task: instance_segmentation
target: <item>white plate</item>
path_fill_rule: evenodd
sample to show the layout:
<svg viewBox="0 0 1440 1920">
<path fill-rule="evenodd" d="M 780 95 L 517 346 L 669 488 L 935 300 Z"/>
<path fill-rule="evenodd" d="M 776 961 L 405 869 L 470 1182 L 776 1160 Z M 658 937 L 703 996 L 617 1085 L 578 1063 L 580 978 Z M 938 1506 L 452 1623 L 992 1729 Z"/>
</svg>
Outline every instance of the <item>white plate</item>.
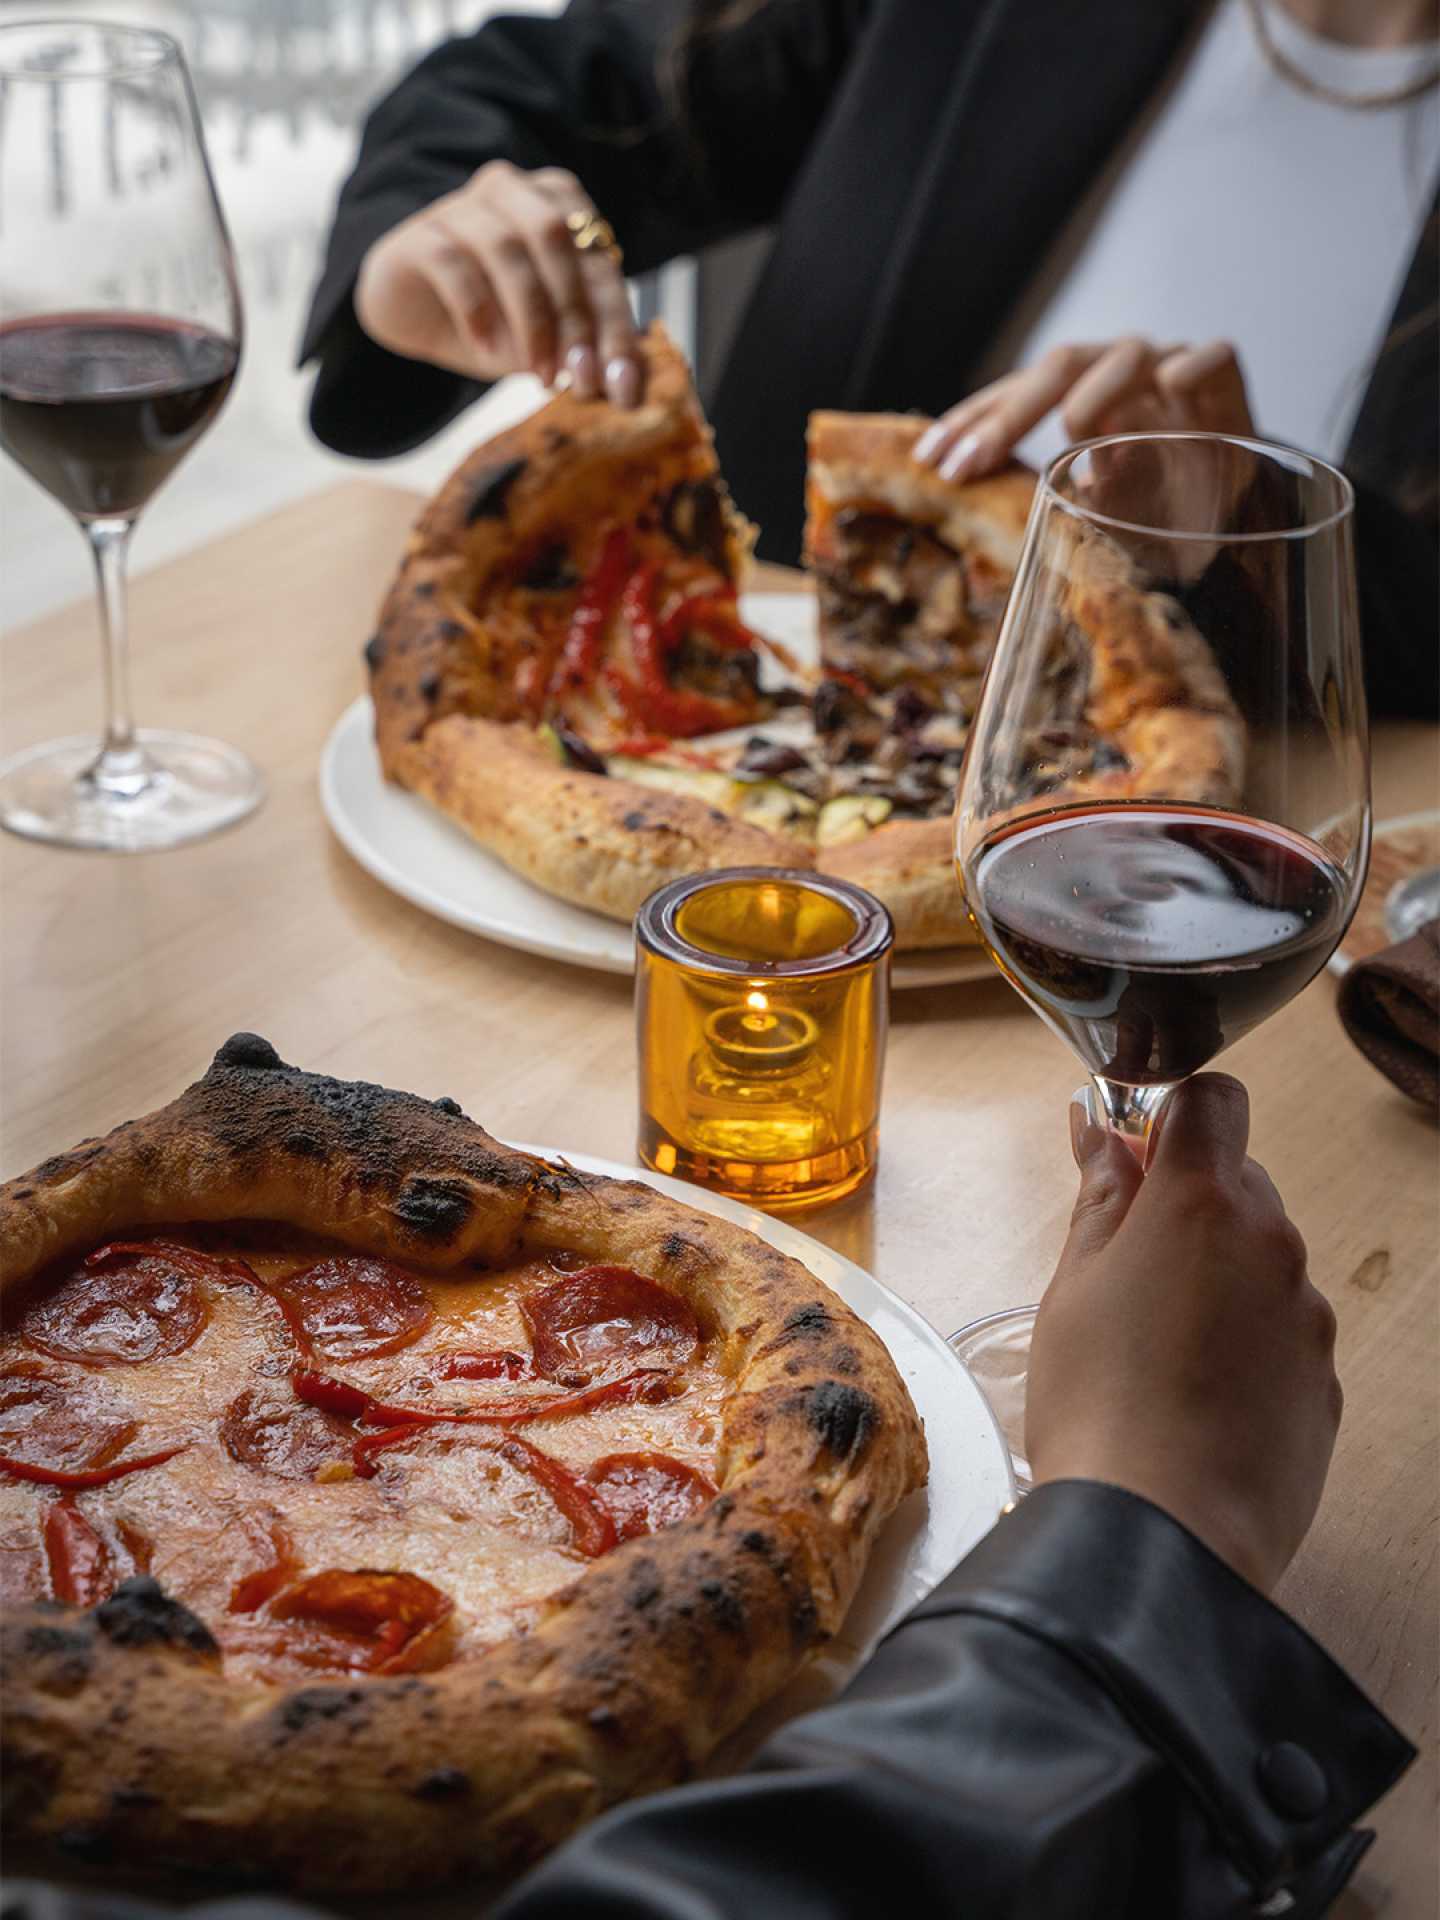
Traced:
<svg viewBox="0 0 1440 1920">
<path fill-rule="evenodd" d="M 320 763 L 320 794 L 326 817 L 347 852 L 378 881 L 416 906 L 452 924 L 517 949 L 612 973 L 633 973 L 633 942 L 630 928 L 549 895 L 510 870 L 438 811 L 383 779 L 373 742 L 373 710 L 368 696 L 361 696 L 340 716 L 327 741 Z M 743 595 L 741 606 L 747 622 L 787 645 L 806 661 L 815 658 L 814 600 L 807 594 Z M 895 956 L 892 974 L 894 986 L 909 988 L 996 977 L 995 970 L 983 952 L 964 948 Z"/>
<path fill-rule="evenodd" d="M 802 1264 L 854 1310 L 885 1344 L 924 1422 L 930 1461 L 929 1485 L 907 1498 L 882 1531 L 856 1599 L 836 1640 L 722 1751 L 717 1771 L 732 1767 L 775 1726 L 833 1695 L 866 1659 L 883 1636 L 931 1592 L 992 1525 L 1015 1496 L 1007 1449 L 981 1390 L 942 1337 L 916 1311 L 864 1269 L 787 1223 L 686 1182 L 591 1156 L 565 1154 L 565 1163 L 581 1171 L 619 1179 L 638 1179 L 677 1201 L 736 1223 Z M 519 1150 L 556 1160 L 555 1149 L 517 1143 Z"/>
</svg>

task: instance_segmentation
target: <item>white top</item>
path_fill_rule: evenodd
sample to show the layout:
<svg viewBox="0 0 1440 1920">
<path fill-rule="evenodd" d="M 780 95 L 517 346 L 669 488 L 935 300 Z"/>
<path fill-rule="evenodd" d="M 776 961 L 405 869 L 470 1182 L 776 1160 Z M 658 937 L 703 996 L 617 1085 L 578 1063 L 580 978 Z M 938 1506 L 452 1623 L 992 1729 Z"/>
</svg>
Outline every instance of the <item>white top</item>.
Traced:
<svg viewBox="0 0 1440 1920">
<path fill-rule="evenodd" d="M 1187 62 L 1077 210 L 987 358 L 983 378 L 1032 362 L 1052 346 L 1140 334 L 1159 344 L 1231 340 L 1239 349 L 1257 429 L 1265 435 L 1335 459 L 1342 452 L 1430 204 L 1440 163 L 1440 90 L 1399 106 L 1361 111 L 1316 100 L 1276 71 L 1263 56 L 1242 0 L 1221 0 Z M 1273 41 L 1312 80 L 1350 94 L 1390 91 L 1435 68 L 1436 44 L 1362 51 L 1318 38 L 1273 0 L 1263 0 Z M 1042 465 L 1067 443 L 1054 413 L 1019 446 L 1023 458 Z"/>
</svg>

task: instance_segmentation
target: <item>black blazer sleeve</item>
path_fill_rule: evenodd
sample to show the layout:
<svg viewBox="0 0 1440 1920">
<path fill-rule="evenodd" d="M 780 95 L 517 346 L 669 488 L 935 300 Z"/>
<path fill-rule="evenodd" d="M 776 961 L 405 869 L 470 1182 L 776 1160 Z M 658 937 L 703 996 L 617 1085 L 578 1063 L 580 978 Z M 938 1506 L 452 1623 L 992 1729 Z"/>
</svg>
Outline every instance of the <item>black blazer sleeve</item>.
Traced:
<svg viewBox="0 0 1440 1920">
<path fill-rule="evenodd" d="M 1014 1920 L 1249 1920 L 1266 1900 L 1295 1920 L 1322 1916 L 1369 1842 L 1352 1824 L 1406 1767 L 1414 1752 L 1308 1636 L 1157 1508 L 1116 1488 L 1078 1481 L 1039 1488 L 888 1639 L 841 1700 L 794 1722 L 766 1745 L 747 1772 L 635 1801 L 594 1822 L 518 1885 L 490 1920 L 873 1920 L 880 1914 Z M 148 1920 L 148 1909 L 76 1902 L 16 1910 L 16 1920 Z M 190 1920 L 299 1920 L 313 1909 L 262 1900 L 189 1909 Z"/>
<path fill-rule="evenodd" d="M 528 170 L 549 164 L 574 171 L 615 229 L 631 273 L 773 219 L 826 110 L 864 16 L 866 0 L 778 0 L 695 42 L 682 114 L 667 83 L 686 0 L 574 0 L 560 17 L 500 17 L 434 51 L 375 108 L 365 123 L 357 166 L 344 185 L 301 347 L 301 359 L 320 358 L 310 418 L 317 436 L 340 452 L 371 456 L 403 452 L 428 438 L 483 390 L 460 376 L 394 356 L 367 339 L 354 317 L 351 295 L 362 259 L 373 242 L 397 223 L 460 185 L 489 159 L 504 158 Z"/>
</svg>

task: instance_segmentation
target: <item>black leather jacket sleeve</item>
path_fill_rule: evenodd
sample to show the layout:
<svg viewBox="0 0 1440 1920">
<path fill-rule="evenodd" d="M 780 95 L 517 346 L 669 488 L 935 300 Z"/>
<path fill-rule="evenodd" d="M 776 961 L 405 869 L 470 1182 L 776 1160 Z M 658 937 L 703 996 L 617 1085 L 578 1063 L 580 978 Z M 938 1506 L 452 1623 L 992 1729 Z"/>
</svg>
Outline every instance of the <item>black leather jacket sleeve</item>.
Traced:
<svg viewBox="0 0 1440 1920">
<path fill-rule="evenodd" d="M 618 1808 L 589 1826 L 515 1887 L 490 1920 L 871 1920 L 885 1914 L 1008 1920 L 1236 1920 L 1265 1910 L 1304 1920 L 1323 1914 L 1369 1842 L 1353 1823 L 1406 1767 L 1414 1751 L 1307 1635 L 1159 1509 L 1117 1488 L 1077 1481 L 1037 1489 L 894 1631 L 841 1699 L 788 1725 L 742 1774 L 668 1791 Z M 5 1908 L 5 1920 L 126 1920 L 145 1909 L 64 1901 L 52 1908 Z M 314 1910 L 247 1899 L 190 1909 L 190 1920 L 285 1920 Z"/>
<path fill-rule="evenodd" d="M 301 360 L 320 357 L 310 421 L 318 437 L 339 452 L 371 457 L 400 453 L 423 442 L 485 389 L 457 375 L 392 355 L 367 338 L 353 314 L 352 293 L 364 254 L 390 227 L 459 187 L 485 162 L 501 157 L 523 168 L 562 167 L 574 172 L 615 228 L 630 273 L 642 273 L 676 256 L 768 222 L 778 207 L 833 96 L 867 0 L 777 0 L 696 43 L 680 112 L 669 81 L 688 0 L 574 0 L 562 16 L 497 16 L 473 34 L 442 43 L 378 104 L 365 123 L 357 164 L 342 190 L 300 351 Z"/>
</svg>

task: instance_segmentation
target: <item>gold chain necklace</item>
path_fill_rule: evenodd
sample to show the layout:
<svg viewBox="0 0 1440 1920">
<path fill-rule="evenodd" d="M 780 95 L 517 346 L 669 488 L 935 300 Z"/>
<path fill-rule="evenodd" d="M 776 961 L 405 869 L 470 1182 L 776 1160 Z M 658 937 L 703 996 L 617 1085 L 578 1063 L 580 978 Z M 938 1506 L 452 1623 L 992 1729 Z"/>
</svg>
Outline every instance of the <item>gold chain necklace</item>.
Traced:
<svg viewBox="0 0 1440 1920">
<path fill-rule="evenodd" d="M 1305 72 L 1277 44 L 1265 14 L 1264 0 L 1244 0 L 1260 51 L 1268 64 L 1286 81 L 1309 96 L 1338 107 L 1354 110 L 1374 110 L 1394 107 L 1420 97 L 1440 84 L 1440 62 L 1428 73 L 1397 89 L 1367 94 L 1352 94 L 1328 87 Z"/>
</svg>

